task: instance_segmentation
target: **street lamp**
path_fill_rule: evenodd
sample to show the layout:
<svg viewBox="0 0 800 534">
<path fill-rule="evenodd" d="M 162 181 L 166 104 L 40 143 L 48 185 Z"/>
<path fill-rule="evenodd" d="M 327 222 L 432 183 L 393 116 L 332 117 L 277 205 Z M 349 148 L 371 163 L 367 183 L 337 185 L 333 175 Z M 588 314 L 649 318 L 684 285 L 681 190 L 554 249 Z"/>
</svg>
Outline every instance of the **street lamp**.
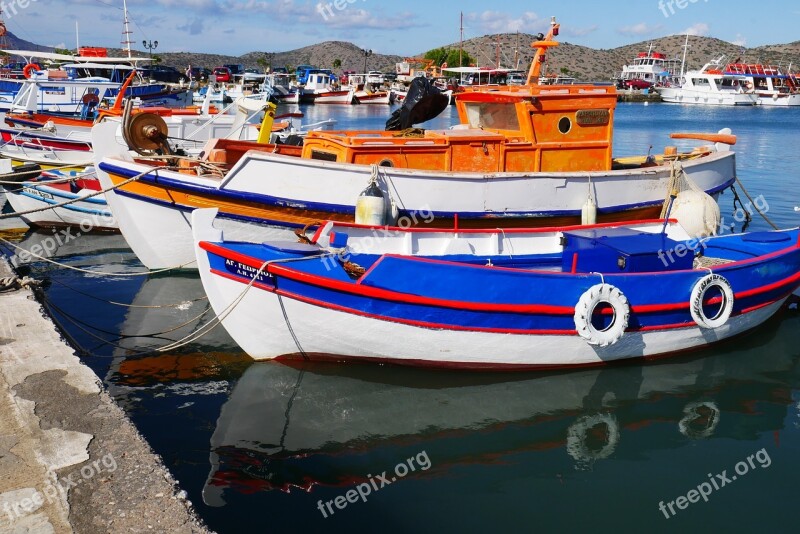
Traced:
<svg viewBox="0 0 800 534">
<path fill-rule="evenodd" d="M 367 71 L 367 58 L 373 54 L 373 53 L 371 49 L 369 50 L 364 50 L 364 58 L 365 56 L 364 65 L 364 72 L 366 75 Z"/>
<path fill-rule="evenodd" d="M 143 40 L 143 44 L 144 48 L 149 49 L 150 57 L 151 61 L 152 59 L 153 51 L 158 45 L 158 41 L 151 41 Z"/>
</svg>

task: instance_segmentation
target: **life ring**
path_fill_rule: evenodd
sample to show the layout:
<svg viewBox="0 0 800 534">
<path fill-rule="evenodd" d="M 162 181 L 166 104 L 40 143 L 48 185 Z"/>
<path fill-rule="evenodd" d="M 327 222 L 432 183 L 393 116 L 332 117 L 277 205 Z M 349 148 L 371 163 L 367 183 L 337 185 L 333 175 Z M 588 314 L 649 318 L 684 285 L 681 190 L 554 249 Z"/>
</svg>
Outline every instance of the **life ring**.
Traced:
<svg viewBox="0 0 800 534">
<path fill-rule="evenodd" d="M 754 87 L 754 86 L 753 82 L 749 81 L 745 83 L 748 90 L 752 90 Z"/>
<path fill-rule="evenodd" d="M 567 438 L 567 452 L 571 457 L 580 462 L 590 462 L 594 460 L 607 458 L 614 452 L 618 444 L 620 437 L 619 425 L 615 417 L 609 414 L 597 414 L 590 416 L 583 416 L 569 427 Z M 606 427 L 606 443 L 598 450 L 590 449 L 586 442 L 590 430 L 602 424 Z"/>
<path fill-rule="evenodd" d="M 718 328 L 726 323 L 730 317 L 733 310 L 734 300 L 734 295 L 730 283 L 723 277 L 717 274 L 708 274 L 699 280 L 694 286 L 691 293 L 690 312 L 693 319 L 700 327 L 708 329 Z M 718 288 L 722 295 L 722 304 L 719 310 L 714 317 L 707 317 L 703 308 L 706 295 L 713 288 Z"/>
<path fill-rule="evenodd" d="M 26 65 L 23 69 L 23 74 L 25 78 L 31 78 L 33 74 L 33 72 L 41 70 L 38 64 L 32 63 Z"/>
<path fill-rule="evenodd" d="M 83 95 L 81 100 L 84 105 L 91 106 L 97 105 L 100 101 L 98 95 L 93 93 L 87 93 Z"/>
<path fill-rule="evenodd" d="M 628 325 L 630 310 L 627 298 L 617 287 L 608 284 L 602 283 L 591 287 L 582 294 L 575 308 L 574 321 L 578 334 L 591 344 L 603 347 L 616 343 L 623 335 Z M 596 327 L 592 322 L 592 316 L 597 306 L 602 303 L 611 306 L 613 314 L 610 324 L 605 328 L 601 329 Z"/>
<path fill-rule="evenodd" d="M 721 412 L 715 403 L 706 401 L 707 402 L 694 402 L 685 406 L 683 411 L 685 415 L 678 423 L 679 431 L 685 436 L 692 439 L 708 438 L 713 434 L 719 422 Z M 697 428 L 698 425 L 692 426 L 695 421 L 699 421 L 703 418 L 706 418 L 708 422 L 703 424 L 702 428 Z M 707 417 L 697 410 L 706 408 L 710 413 Z"/>
</svg>

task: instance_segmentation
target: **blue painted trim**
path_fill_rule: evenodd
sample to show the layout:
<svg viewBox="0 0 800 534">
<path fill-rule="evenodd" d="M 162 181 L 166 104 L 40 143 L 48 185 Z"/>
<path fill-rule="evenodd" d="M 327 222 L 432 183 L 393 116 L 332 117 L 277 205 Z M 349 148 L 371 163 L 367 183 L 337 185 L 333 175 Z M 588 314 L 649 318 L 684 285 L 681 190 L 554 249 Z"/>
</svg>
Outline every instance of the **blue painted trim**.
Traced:
<svg viewBox="0 0 800 534">
<path fill-rule="evenodd" d="M 198 193 L 216 196 L 226 200 L 236 200 L 264 204 L 270 206 L 293 208 L 303 210 L 353 215 L 355 207 L 323 203 L 306 202 L 267 195 L 240 192 L 192 184 L 166 177 L 144 175 L 138 181 L 193 193 Z M 456 215 L 462 219 L 489 219 L 538 218 L 568 216 L 579 217 L 581 210 L 557 210 L 551 211 L 517 212 L 459 212 L 439 211 L 427 212 L 435 217 L 444 218 L 452 218 Z M 660 205 L 663 201 L 657 201 L 617 206 L 613 208 L 598 209 L 598 213 L 611 214 Z M 101 162 L 99 168 L 104 171 L 128 179 L 140 174 L 132 170 Z M 731 186 L 734 182 L 733 178 L 724 184 L 708 191 L 709 194 L 715 194 Z M 414 210 L 400 210 L 400 216 L 412 216 Z M 246 220 L 264 220 L 251 218 Z"/>
<path fill-rule="evenodd" d="M 102 211 L 86 208 L 82 208 L 73 204 L 59 207 L 60 208 L 82 213 L 107 217 L 112 217 L 111 213 L 107 211 Z M 55 205 L 60 203 L 53 200 L 47 199 L 40 196 L 31 194 L 21 190 L 18 194 L 51 205 Z"/>
</svg>

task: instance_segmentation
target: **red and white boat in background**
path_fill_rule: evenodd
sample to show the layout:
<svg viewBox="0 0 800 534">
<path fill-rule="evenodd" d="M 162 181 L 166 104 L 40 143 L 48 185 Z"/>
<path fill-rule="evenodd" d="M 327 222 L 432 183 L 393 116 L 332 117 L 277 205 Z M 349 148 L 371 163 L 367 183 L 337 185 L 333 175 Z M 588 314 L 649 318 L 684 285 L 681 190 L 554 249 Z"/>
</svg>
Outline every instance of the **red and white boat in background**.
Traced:
<svg viewBox="0 0 800 534">
<path fill-rule="evenodd" d="M 391 93 L 383 88 L 383 79 L 380 73 L 371 72 L 367 74 L 349 74 L 347 80 L 347 85 L 355 90 L 354 96 L 359 104 L 380 104 L 387 105 L 391 103 Z"/>
<path fill-rule="evenodd" d="M 287 73 L 274 72 L 266 75 L 266 82 L 272 89 L 271 99 L 278 103 L 297 104 L 300 100 L 300 90 L 296 87 L 292 86 L 291 81 L 291 75 Z"/>
<path fill-rule="evenodd" d="M 323 72 L 314 72 L 308 76 L 308 80 L 302 90 L 300 97 L 300 102 L 306 103 L 323 104 L 352 104 L 354 99 L 355 91 L 353 87 L 338 89 L 334 89 L 332 78 L 330 74 Z"/>
<path fill-rule="evenodd" d="M 797 76 L 782 72 L 779 67 L 770 65 L 738 63 L 729 63 L 724 70 L 724 74 L 743 76 L 746 81 L 746 89 L 754 91 L 757 96 L 757 105 L 774 106 L 795 106 L 800 105 L 800 84 L 798 84 Z"/>
<path fill-rule="evenodd" d="M 631 64 L 624 65 L 618 80 L 618 86 L 622 88 L 629 88 L 640 89 L 652 86 L 670 86 L 678 83 L 680 79 L 681 63 L 680 59 L 668 59 L 664 53 L 652 52 L 652 45 L 647 52 L 641 52 L 633 60 Z"/>
</svg>

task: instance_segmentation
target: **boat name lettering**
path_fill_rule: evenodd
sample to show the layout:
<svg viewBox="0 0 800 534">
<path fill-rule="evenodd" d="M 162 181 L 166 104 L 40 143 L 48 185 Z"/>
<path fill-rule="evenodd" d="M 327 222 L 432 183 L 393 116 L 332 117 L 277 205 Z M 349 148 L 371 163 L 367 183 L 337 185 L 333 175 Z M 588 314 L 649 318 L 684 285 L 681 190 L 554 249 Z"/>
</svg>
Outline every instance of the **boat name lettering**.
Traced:
<svg viewBox="0 0 800 534">
<path fill-rule="evenodd" d="M 27 187 L 23 187 L 23 192 L 33 195 L 38 196 L 44 199 L 54 200 L 53 195 L 39 190 L 34 188 Z"/>
<path fill-rule="evenodd" d="M 230 259 L 226 259 L 225 264 L 226 270 L 236 275 L 252 279 L 254 278 L 259 269 L 258 269 Z M 264 271 L 261 271 L 256 278 L 256 282 L 269 282 L 273 278 L 272 275 Z"/>
<path fill-rule="evenodd" d="M 576 114 L 576 120 L 578 124 L 582 126 L 589 125 L 604 125 L 609 123 L 610 119 L 610 114 L 609 110 L 603 109 L 597 110 L 578 110 Z"/>
</svg>

